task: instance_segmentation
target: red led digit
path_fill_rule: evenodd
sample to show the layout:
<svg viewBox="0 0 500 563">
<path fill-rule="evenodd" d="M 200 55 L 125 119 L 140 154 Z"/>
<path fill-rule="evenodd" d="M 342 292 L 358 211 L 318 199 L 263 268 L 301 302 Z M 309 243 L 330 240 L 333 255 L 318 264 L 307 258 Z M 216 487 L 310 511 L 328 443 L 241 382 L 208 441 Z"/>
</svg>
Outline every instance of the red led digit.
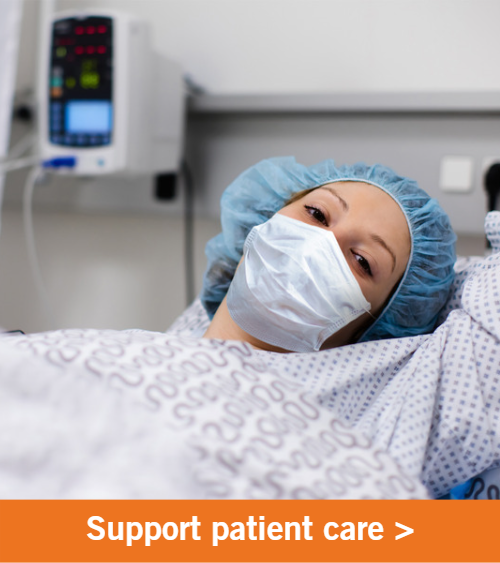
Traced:
<svg viewBox="0 0 500 563">
<path fill-rule="evenodd" d="M 79 55 L 83 54 L 84 50 L 83 46 L 76 46 L 75 49 L 75 54 Z"/>
<path fill-rule="evenodd" d="M 89 54 L 93 54 L 95 50 L 95 47 L 92 45 L 90 45 L 86 47 L 86 52 Z"/>
<path fill-rule="evenodd" d="M 86 30 L 88 34 L 94 34 L 95 32 L 95 27 L 93 26 L 88 26 Z"/>
<path fill-rule="evenodd" d="M 99 25 L 97 28 L 98 33 L 103 34 L 104 32 L 105 34 L 107 29 L 105 25 Z"/>
<path fill-rule="evenodd" d="M 79 35 L 83 34 L 84 32 L 84 28 L 81 26 L 77 26 L 75 29 L 75 33 Z"/>
<path fill-rule="evenodd" d="M 100 54 L 105 54 L 106 52 L 106 47 L 103 45 L 101 45 L 97 47 L 97 52 Z"/>
</svg>

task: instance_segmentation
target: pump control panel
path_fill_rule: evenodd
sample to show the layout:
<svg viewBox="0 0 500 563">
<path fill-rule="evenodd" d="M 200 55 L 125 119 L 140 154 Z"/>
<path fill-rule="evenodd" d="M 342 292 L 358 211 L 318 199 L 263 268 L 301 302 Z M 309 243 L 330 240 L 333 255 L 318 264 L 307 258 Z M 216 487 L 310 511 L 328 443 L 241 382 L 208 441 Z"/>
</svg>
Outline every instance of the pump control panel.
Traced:
<svg viewBox="0 0 500 563">
<path fill-rule="evenodd" d="M 48 87 L 49 87 L 49 131 L 50 141 L 56 145 L 76 147 L 94 147 L 108 145 L 112 142 L 113 130 L 113 21 L 111 17 L 91 17 L 83 18 L 69 17 L 55 22 L 52 31 Z"/>
<path fill-rule="evenodd" d="M 151 31 L 148 23 L 130 14 L 115 11 L 95 12 L 69 11 L 54 15 L 49 23 L 48 42 L 42 49 L 39 121 L 40 139 L 40 151 L 43 158 L 74 157 L 77 164 L 73 169 L 60 172 L 75 175 L 163 173 L 177 171 L 182 157 L 185 98 L 184 84 L 180 67 L 166 57 L 152 50 L 150 42 Z"/>
</svg>

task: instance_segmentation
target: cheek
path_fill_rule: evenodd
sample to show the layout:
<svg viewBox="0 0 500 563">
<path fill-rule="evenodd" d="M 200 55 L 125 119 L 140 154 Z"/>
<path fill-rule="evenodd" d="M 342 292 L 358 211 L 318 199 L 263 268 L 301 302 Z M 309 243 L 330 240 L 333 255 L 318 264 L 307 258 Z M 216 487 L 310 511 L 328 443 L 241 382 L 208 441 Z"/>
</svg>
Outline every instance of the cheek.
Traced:
<svg viewBox="0 0 500 563">
<path fill-rule="evenodd" d="M 280 209 L 277 213 L 278 214 L 286 216 L 294 219 L 298 218 L 297 205 L 297 203 L 293 203 Z"/>
<path fill-rule="evenodd" d="M 396 283 L 393 279 L 376 284 L 367 283 L 364 279 L 361 280 L 357 278 L 364 297 L 371 305 L 370 313 L 376 317 L 381 312 L 392 293 Z"/>
<path fill-rule="evenodd" d="M 386 285 L 377 291 L 373 291 L 372 302 L 367 296 L 367 300 L 371 303 L 372 307 L 371 312 L 374 316 L 378 316 L 382 311 L 396 290 L 400 283 L 400 279 L 390 282 Z"/>
<path fill-rule="evenodd" d="M 372 305 L 372 312 L 376 317 L 382 311 L 388 302 L 399 287 L 407 266 L 408 256 L 406 259 L 398 258 L 399 266 L 392 274 L 389 280 L 375 288 L 370 288 L 371 292 L 372 302 L 367 296 L 366 298 Z"/>
<path fill-rule="evenodd" d="M 387 289 L 385 286 L 381 288 L 372 288 L 368 291 L 363 291 L 364 295 L 367 300 L 371 305 L 371 312 L 375 317 L 383 307 L 391 292 L 391 289 Z"/>
<path fill-rule="evenodd" d="M 355 275 L 365 299 L 370 303 L 371 307 L 370 312 L 374 315 L 383 305 L 387 298 L 390 293 L 390 291 L 385 284 L 382 284 L 374 286 L 372 283 L 368 283 L 364 278 L 361 279 Z"/>
</svg>

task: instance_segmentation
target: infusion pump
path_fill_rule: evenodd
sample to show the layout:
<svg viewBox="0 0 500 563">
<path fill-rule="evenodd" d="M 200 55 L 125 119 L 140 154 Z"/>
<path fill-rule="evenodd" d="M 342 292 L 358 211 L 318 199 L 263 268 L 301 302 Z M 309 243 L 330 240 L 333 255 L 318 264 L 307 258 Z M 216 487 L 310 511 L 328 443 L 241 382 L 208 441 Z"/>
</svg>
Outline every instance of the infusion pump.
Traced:
<svg viewBox="0 0 500 563">
<path fill-rule="evenodd" d="M 41 100 L 39 112 L 40 149 L 43 158 L 76 156 L 76 166 L 67 173 L 90 175 L 117 173 L 158 173 L 178 170 L 182 154 L 185 98 L 182 74 L 177 64 L 152 51 L 148 24 L 129 15 L 114 12 L 98 13 L 66 12 L 54 15 L 49 23 L 48 44 L 43 46 L 40 85 Z"/>
</svg>

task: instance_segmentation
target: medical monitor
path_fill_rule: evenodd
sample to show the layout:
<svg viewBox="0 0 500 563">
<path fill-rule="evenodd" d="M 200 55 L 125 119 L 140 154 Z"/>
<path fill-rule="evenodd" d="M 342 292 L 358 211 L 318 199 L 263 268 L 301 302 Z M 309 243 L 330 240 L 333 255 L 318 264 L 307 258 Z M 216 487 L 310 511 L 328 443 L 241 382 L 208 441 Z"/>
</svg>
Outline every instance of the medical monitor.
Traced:
<svg viewBox="0 0 500 563">
<path fill-rule="evenodd" d="M 184 117 L 184 88 L 180 68 L 176 64 L 153 51 L 150 44 L 150 29 L 148 23 L 128 14 L 113 12 L 105 13 L 66 12 L 54 15 L 50 22 L 47 44 L 43 46 L 44 57 L 41 74 L 40 145 L 43 157 L 76 156 L 77 166 L 66 173 L 88 175 L 114 173 L 154 173 L 174 171 L 178 169 L 181 157 Z"/>
</svg>

